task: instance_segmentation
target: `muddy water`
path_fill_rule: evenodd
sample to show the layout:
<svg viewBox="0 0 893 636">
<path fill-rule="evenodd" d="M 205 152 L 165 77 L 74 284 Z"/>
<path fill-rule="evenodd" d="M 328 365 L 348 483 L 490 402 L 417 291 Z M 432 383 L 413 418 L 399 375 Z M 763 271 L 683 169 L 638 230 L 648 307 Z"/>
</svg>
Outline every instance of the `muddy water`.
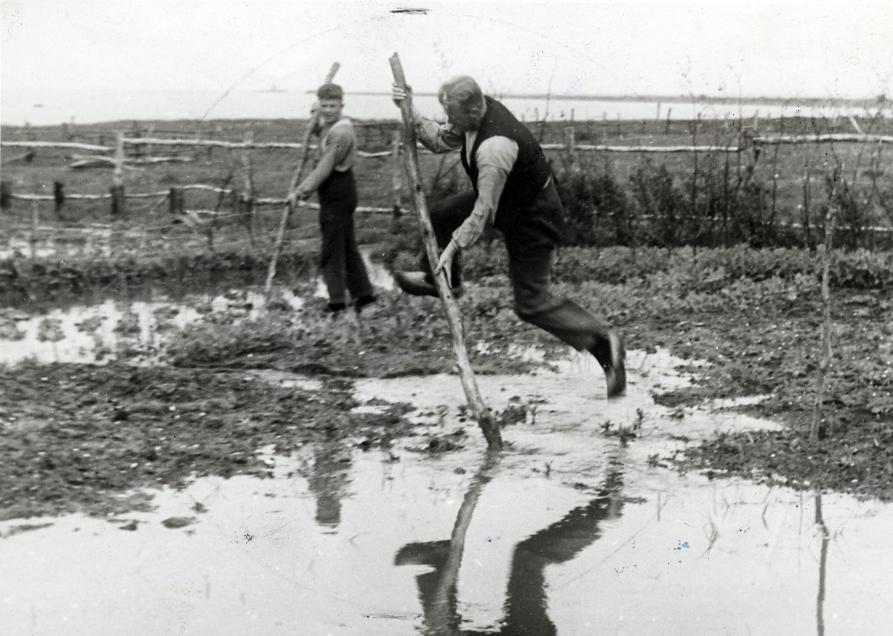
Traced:
<svg viewBox="0 0 893 636">
<path fill-rule="evenodd" d="M 237 319 L 256 319 L 264 310 L 264 295 L 260 289 L 234 289 L 222 294 L 193 293 L 177 301 L 158 294 L 151 300 L 108 300 L 87 305 L 76 305 L 32 313 L 0 307 L 0 364 L 13 364 L 32 358 L 39 363 L 61 362 L 90 363 L 102 362 L 126 352 L 128 359 L 148 364 L 157 362 L 159 352 L 171 334 L 209 313 L 225 312 Z M 390 290 L 394 284 L 391 276 L 381 265 L 370 260 L 368 253 L 363 253 L 371 281 L 376 288 Z M 277 296 L 295 310 L 303 306 L 305 300 L 288 289 L 279 288 Z M 327 290 L 320 277 L 313 292 L 314 297 L 327 299 Z"/>
<path fill-rule="evenodd" d="M 16 311 L 6 312 L 0 318 L 0 363 L 14 364 L 28 358 L 44 363 L 55 362 L 91 363 L 104 361 L 125 351 L 138 360 L 147 363 L 156 361 L 158 352 L 172 333 L 200 319 L 202 315 L 215 312 L 240 312 L 246 320 L 256 317 L 263 308 L 263 294 L 258 291 L 240 291 L 224 295 L 193 295 L 184 300 L 122 301 L 109 300 L 91 305 L 79 305 L 33 314 Z M 287 290 L 282 290 L 282 298 L 294 308 L 300 307 L 304 302 Z"/>
<path fill-rule="evenodd" d="M 653 404 L 648 392 L 688 379 L 673 372 L 674 360 L 665 354 L 630 353 L 630 395 L 617 402 L 605 403 L 598 371 L 583 358 L 572 358 L 554 371 L 530 376 L 479 376 L 481 391 L 492 408 L 526 405 L 526 419 L 503 430 L 509 448 L 496 460 L 487 458 L 479 433 L 451 436 L 464 447 L 435 457 L 415 450 L 431 432 L 446 436 L 460 428 L 461 387 L 456 376 L 361 381 L 356 388 L 358 398 L 409 401 L 416 406 L 420 437 L 386 451 L 357 451 L 356 441 L 307 447 L 292 457 L 268 457 L 276 468 L 273 480 L 201 478 L 182 492 L 154 492 L 155 511 L 99 520 L 78 516 L 20 521 L 0 523 L 0 633 L 111 634 L 124 630 L 148 634 L 409 634 L 422 632 L 534 634 L 885 633 L 892 621 L 893 558 L 887 549 L 893 525 L 893 507 L 839 496 L 805 494 L 694 475 L 682 476 L 661 466 L 661 457 L 690 440 L 720 430 L 766 427 L 772 424 L 743 417 L 720 405 L 672 412 Z M 280 375 L 270 380 L 302 382 Z"/>
</svg>

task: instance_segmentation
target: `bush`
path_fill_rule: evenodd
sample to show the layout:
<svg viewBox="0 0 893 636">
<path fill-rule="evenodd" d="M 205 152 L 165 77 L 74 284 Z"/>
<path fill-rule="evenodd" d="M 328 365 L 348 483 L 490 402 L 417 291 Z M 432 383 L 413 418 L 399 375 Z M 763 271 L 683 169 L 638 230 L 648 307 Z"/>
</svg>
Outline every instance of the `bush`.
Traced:
<svg viewBox="0 0 893 636">
<path fill-rule="evenodd" d="M 566 211 L 564 244 L 574 246 L 589 246 L 598 245 L 629 244 L 634 241 L 633 228 L 633 220 L 626 195 L 621 185 L 608 170 L 596 174 L 591 168 L 583 169 L 570 166 L 562 170 L 556 178 L 559 194 Z"/>
</svg>

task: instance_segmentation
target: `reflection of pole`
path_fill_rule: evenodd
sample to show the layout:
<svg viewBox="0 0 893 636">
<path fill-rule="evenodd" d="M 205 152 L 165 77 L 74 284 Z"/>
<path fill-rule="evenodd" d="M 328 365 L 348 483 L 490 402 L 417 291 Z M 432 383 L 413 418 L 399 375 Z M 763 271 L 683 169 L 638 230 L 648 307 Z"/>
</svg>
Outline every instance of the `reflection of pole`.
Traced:
<svg viewBox="0 0 893 636">
<path fill-rule="evenodd" d="M 455 614 L 457 580 L 463 554 L 466 534 L 483 487 L 490 479 L 489 472 L 498 462 L 499 456 L 494 453 L 488 453 L 484 463 L 474 478 L 459 510 L 451 536 L 448 556 L 436 592 L 432 620 L 437 633 L 454 633 L 458 625 Z M 441 631 L 442 627 L 448 631 Z"/>
<path fill-rule="evenodd" d="M 431 633 L 442 635 L 458 634 L 460 619 L 456 607 L 458 573 L 461 565 L 466 535 L 476 506 L 484 485 L 490 481 L 492 472 L 499 463 L 500 454 L 488 451 L 480 468 L 472 479 L 456 518 L 450 540 L 406 544 L 400 549 L 395 558 L 396 565 L 413 564 L 426 564 L 434 570 L 418 575 L 417 580 L 426 623 Z"/>
<path fill-rule="evenodd" d="M 825 596 L 825 583 L 827 571 L 827 559 L 829 539 L 829 533 L 824 521 L 822 511 L 822 501 L 821 494 L 815 494 L 815 521 L 818 526 L 821 533 L 821 538 L 819 580 L 816 608 L 817 632 L 819 636 L 823 636 L 825 634 L 823 613 Z"/>
</svg>

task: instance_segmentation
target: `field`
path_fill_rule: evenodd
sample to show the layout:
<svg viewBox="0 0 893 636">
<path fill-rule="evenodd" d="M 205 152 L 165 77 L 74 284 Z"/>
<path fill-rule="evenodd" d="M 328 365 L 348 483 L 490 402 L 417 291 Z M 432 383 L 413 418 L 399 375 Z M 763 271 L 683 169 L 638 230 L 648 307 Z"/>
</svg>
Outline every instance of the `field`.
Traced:
<svg viewBox="0 0 893 636">
<path fill-rule="evenodd" d="M 637 191 L 634 176 L 663 169 L 684 203 L 692 174 L 739 173 L 748 162 L 753 181 L 768 184 L 773 223 L 803 222 L 804 173 L 812 189 L 813 227 L 821 226 L 828 199 L 822 183 L 838 165 L 849 188 L 866 195 L 858 218 L 867 225 L 889 226 L 887 193 L 876 177 L 890 173 L 884 144 L 800 144 L 769 147 L 770 156 L 754 161 L 753 152 L 652 155 L 550 152 L 572 222 L 591 224 L 583 246 L 561 253 L 555 277 L 571 296 L 582 296 L 626 334 L 633 348 L 668 347 L 672 353 L 711 363 L 695 388 L 668 393 L 660 400 L 683 404 L 710 398 L 767 394 L 771 397 L 749 408 L 789 422 L 791 436 L 798 440 L 812 412 L 814 376 L 819 348 L 819 254 L 811 251 L 821 234 L 763 234 L 768 247 L 673 247 L 653 229 L 627 235 L 627 247 L 603 245 L 612 235 L 602 231 L 621 198 L 631 215 Z M 3 295 L 13 306 L 43 308 L 80 299 L 144 294 L 155 287 L 180 296 L 196 289 L 259 284 L 264 276 L 281 205 L 258 206 L 252 220 L 234 195 L 190 190 L 185 208 L 203 211 L 191 218 L 155 199 L 128 201 L 126 213 L 110 216 L 107 201 L 69 201 L 57 209 L 47 202 L 40 203 L 38 246 L 42 238 L 50 255 L 31 259 L 21 252 L 4 263 Z M 425 373 L 449 368 L 448 340 L 438 316 L 413 315 L 409 324 L 425 325 L 421 333 L 402 343 L 398 334 L 407 328 L 398 294 L 384 291 L 385 305 L 376 311 L 379 347 L 357 368 L 349 341 L 340 343 L 313 327 L 295 341 L 275 312 L 256 325 L 236 327 L 223 341 L 216 323 L 209 339 L 198 326 L 188 330 L 167 359 L 175 366 L 245 367 L 245 355 L 254 356 L 249 366 L 281 368 L 283 359 L 303 359 L 302 366 L 325 374 L 375 376 L 404 367 Z M 889 342 L 891 252 L 840 252 L 833 270 L 836 366 L 823 427 L 829 447 L 840 453 L 839 436 L 861 438 L 863 426 L 874 436 L 893 434 L 881 424 L 893 416 Z M 169 151 L 186 162 L 128 168 L 123 172 L 127 192 L 148 192 L 197 183 L 230 189 L 257 200 L 283 197 L 297 161 L 297 151 L 253 150 L 248 161 L 237 150 L 188 148 Z M 393 215 L 395 180 L 406 181 L 393 158 L 384 151 L 381 156 L 360 159 L 357 170 L 362 205 L 380 210 L 358 213 L 358 233 L 371 258 L 388 268 L 410 262 L 417 232 L 412 210 Z M 517 338 L 541 346 L 554 346 L 511 316 L 500 252 L 489 243 L 467 255 L 465 268 L 480 290 L 464 302 L 472 338 L 504 347 Z M 256 143 L 298 140 L 302 124 L 292 121 L 221 121 L 217 122 L 140 122 L 64 128 L 66 140 L 106 144 L 116 128 L 142 135 L 240 140 L 249 130 Z M 727 122 L 673 122 L 588 122 L 574 124 L 576 143 L 642 146 L 737 144 L 738 132 Z M 109 188 L 111 169 L 69 169 L 70 151 L 40 149 L 31 157 L 4 159 L 3 178 L 13 193 L 52 191 L 53 182 L 63 182 L 68 193 L 102 193 Z M 300 286 L 315 269 L 316 211 L 304 208 L 291 221 L 279 276 L 286 287 Z M 846 480 L 827 466 L 785 460 L 783 470 L 798 478 L 881 495 L 889 492 L 891 465 L 882 452 L 871 479 Z M 456 156 L 422 155 L 422 167 L 430 198 L 463 187 Z M 34 231 L 31 204 L 16 199 L 3 215 L 10 243 Z M 367 122 L 360 127 L 360 148 L 370 154 L 388 150 L 395 130 L 391 122 Z M 774 442 L 747 437 L 753 448 L 719 460 L 747 473 L 768 452 L 779 455 Z M 761 133 L 837 132 L 830 122 L 763 121 Z M 4 129 L 3 139 L 59 140 L 60 128 Z M 567 123 L 533 127 L 545 144 L 567 141 Z M 691 455 L 707 464 L 726 451 L 723 440 Z M 864 119 L 860 125 L 882 135 L 890 122 Z M 486 355 L 475 360 L 485 372 L 494 361 Z M 100 224 L 109 229 L 104 245 L 94 230 Z M 29 400 L 15 400 L 15 409 L 28 409 Z M 694 216 L 679 209 L 678 224 Z M 586 216 L 585 205 L 594 204 L 598 211 Z M 772 250 L 772 241 L 794 247 Z M 69 230 L 78 248 L 65 240 Z"/>
<path fill-rule="evenodd" d="M 601 211 L 600 225 L 614 225 L 620 216 L 628 226 L 649 216 L 651 227 L 632 238 L 639 243 L 694 242 L 732 244 L 744 241 L 760 246 L 784 243 L 813 247 L 820 241 L 828 179 L 839 168 L 841 185 L 838 189 L 841 223 L 850 229 L 839 236 L 850 245 L 890 247 L 890 228 L 893 221 L 893 195 L 890 184 L 889 144 L 831 143 L 749 146 L 747 140 L 756 136 L 835 134 L 855 133 L 854 127 L 873 135 L 890 135 L 893 124 L 884 119 L 864 118 L 858 121 L 797 119 L 760 121 L 757 128 L 729 121 L 562 122 L 530 126 L 544 144 L 565 144 L 571 127 L 576 145 L 595 144 L 626 147 L 680 146 L 747 147 L 745 151 L 659 154 L 548 151 L 559 181 L 566 181 L 565 202 L 573 205 L 574 174 L 580 171 L 597 179 L 581 204 L 595 203 Z M 135 165 L 124 170 L 123 181 L 127 193 L 164 192 L 171 188 L 195 183 L 235 190 L 232 195 L 203 191 L 185 192 L 185 208 L 238 212 L 239 194 L 256 200 L 284 198 L 300 153 L 295 150 L 254 150 L 248 153 L 217 148 L 127 146 L 136 160 L 147 154 L 164 155 L 185 163 Z M 35 128 L 3 128 L 4 142 L 27 139 L 113 145 L 116 130 L 130 137 L 191 138 L 243 141 L 250 131 L 255 143 L 301 141 L 302 122 L 286 120 L 218 122 L 144 122 Z M 62 183 L 65 193 L 107 194 L 112 183 L 111 169 L 70 169 L 72 150 L 40 149 L 33 154 L 8 148 L 4 155 L 3 178 L 11 192 L 53 194 L 55 181 Z M 390 210 L 394 204 L 394 160 L 386 154 L 393 139 L 394 122 L 364 122 L 360 132 L 360 149 L 384 155 L 360 160 L 357 173 L 362 205 Z M 169 223 L 169 203 L 154 198 L 128 201 L 126 226 L 130 229 L 149 228 L 141 238 L 145 249 Z M 40 221 L 69 223 L 109 222 L 109 202 L 68 200 L 57 212 L 51 202 L 41 203 Z M 422 154 L 422 172 L 429 177 L 429 189 L 447 190 L 465 182 L 455 155 L 437 157 Z M 692 236 L 669 236 L 660 231 L 660 215 L 673 205 L 680 210 L 668 222 L 701 226 L 700 232 Z M 3 216 L 6 223 L 18 221 L 24 229 L 31 221 L 30 205 L 20 200 Z M 259 241 L 266 237 L 279 211 L 263 205 L 259 208 Z M 312 225 L 312 214 L 295 222 L 295 226 Z M 218 225 L 243 219 L 237 217 L 218 220 Z M 750 230 L 732 230 L 732 224 L 749 226 Z M 401 203 L 407 205 L 403 182 Z M 878 227 L 888 231 L 868 232 Z"/>
<path fill-rule="evenodd" d="M 369 122 L 362 127 L 361 149 L 378 156 L 359 159 L 358 233 L 379 299 L 360 313 L 331 318 L 317 280 L 318 230 L 315 208 L 301 207 L 291 220 L 270 299 L 261 291 L 297 151 L 143 147 L 122 170 L 126 193 L 156 193 L 112 213 L 110 199 L 33 202 L 16 196 L 35 193 L 106 194 L 114 181 L 111 166 L 73 170 L 73 151 L 4 149 L 0 281 L 0 548 L 13 571 L 32 572 L 34 559 L 48 559 L 61 570 L 95 571 L 78 589 L 29 579 L 0 591 L 13 600 L 20 588 L 49 609 L 30 611 L 52 626 L 62 605 L 97 625 L 121 624 L 103 603 L 171 631 L 184 621 L 152 586 L 201 600 L 220 629 L 244 608 L 276 607 L 266 615 L 318 629 L 457 632 L 461 611 L 431 590 L 454 590 L 466 532 L 469 556 L 462 576 L 489 589 L 503 548 L 512 552 L 502 623 L 483 633 L 516 633 L 537 624 L 548 634 L 562 616 L 575 634 L 596 621 L 631 627 L 596 603 L 578 604 L 609 580 L 618 593 L 653 605 L 709 581 L 711 598 L 740 599 L 739 577 L 813 598 L 813 578 L 800 571 L 800 552 L 774 548 L 789 541 L 820 551 L 818 585 L 824 590 L 830 536 L 844 526 L 858 549 L 847 551 L 848 577 L 885 563 L 859 529 L 876 535 L 893 494 L 893 264 L 889 144 L 795 144 L 732 152 L 655 154 L 548 151 L 568 213 L 568 242 L 554 264 L 554 287 L 612 323 L 627 340 L 630 385 L 626 398 L 608 402 L 598 365 L 515 317 L 500 236 L 492 233 L 462 256 L 467 290 L 459 301 L 472 366 L 507 443 L 503 454 L 488 454 L 458 386 L 449 329 L 437 300 L 407 297 L 394 287 L 389 272 L 414 265 L 418 231 L 400 167 L 389 154 L 394 124 Z M 303 127 L 296 121 L 145 122 L 1 131 L 4 138 L 110 144 L 115 133 L 242 140 L 250 130 L 255 142 L 298 141 Z M 626 146 L 736 145 L 744 133 L 723 122 L 576 122 L 574 143 Z M 454 156 L 420 156 L 430 199 L 465 186 Z M 760 134 L 842 132 L 851 122 L 762 121 Z M 888 606 L 866 595 L 862 611 L 828 604 L 850 627 Z M 775 623 L 763 592 L 742 624 Z M 544 143 L 566 143 L 568 124 L 533 127 Z M 824 258 L 824 225 L 829 208 L 837 214 L 836 247 Z M 822 327 L 831 327 L 832 356 L 823 376 Z M 856 125 L 889 136 L 890 122 L 865 119 Z M 803 514 L 808 506 L 821 533 L 803 536 Z M 246 583 L 241 599 L 229 598 L 230 575 Z M 544 572 L 577 567 L 554 586 Z M 169 155 L 178 162 L 139 165 L 138 159 Z M 18 627 L 33 619 L 22 609 L 11 618 Z M 665 611 L 688 625 L 689 609 Z M 831 305 L 821 296 L 826 264 Z M 674 581 L 683 564 L 699 573 Z M 785 619 L 809 626 L 811 614 Z"/>
</svg>

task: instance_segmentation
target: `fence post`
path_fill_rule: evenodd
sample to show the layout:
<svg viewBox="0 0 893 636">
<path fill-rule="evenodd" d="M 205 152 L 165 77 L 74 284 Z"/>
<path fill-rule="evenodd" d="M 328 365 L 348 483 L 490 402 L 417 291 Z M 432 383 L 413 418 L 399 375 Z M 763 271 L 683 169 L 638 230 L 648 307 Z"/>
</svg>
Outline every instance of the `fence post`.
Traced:
<svg viewBox="0 0 893 636">
<path fill-rule="evenodd" d="M 130 156 L 138 158 L 143 156 L 143 145 L 136 143 L 131 145 Z M 130 134 L 131 138 L 136 139 L 142 137 L 141 129 L 136 121 L 133 121 L 131 125 L 131 130 Z"/>
<path fill-rule="evenodd" d="M 575 131 L 573 125 L 566 128 L 567 143 L 566 141 L 567 149 L 567 154 L 568 160 L 571 164 L 575 164 L 576 160 L 575 141 Z"/>
<path fill-rule="evenodd" d="M 60 181 L 54 181 L 54 210 L 57 217 L 59 217 L 63 206 L 65 202 L 64 183 Z"/>
<path fill-rule="evenodd" d="M 31 216 L 31 230 L 29 239 L 30 247 L 30 254 L 32 259 L 35 259 L 37 254 L 37 237 L 39 222 L 39 209 L 37 199 L 32 199 Z"/>
<path fill-rule="evenodd" d="M 670 130 L 670 126 L 672 110 L 672 106 L 668 107 L 665 128 L 665 134 L 669 134 Z"/>
<path fill-rule="evenodd" d="M 147 137 L 151 138 L 154 136 L 155 126 L 154 124 L 150 124 L 147 130 Z M 146 151 L 146 155 L 151 157 L 153 153 L 153 147 L 151 143 L 145 145 Z"/>
<path fill-rule="evenodd" d="M 0 209 L 6 210 L 10 208 L 10 204 L 12 191 L 11 187 L 10 182 L 6 180 L 2 180 L 0 183 Z"/>
<path fill-rule="evenodd" d="M 240 203 L 241 210 L 240 211 L 244 216 L 248 229 L 250 242 L 253 247 L 255 243 L 255 215 L 254 194 L 253 173 L 251 161 L 250 150 L 247 146 L 253 143 L 253 132 L 249 127 L 244 136 L 244 141 L 246 146 L 243 150 L 241 157 L 243 170 L 243 182 L 244 188 Z"/>
<path fill-rule="evenodd" d="M 116 132 L 116 149 L 114 162 L 113 183 L 111 190 L 111 216 L 114 217 L 118 216 L 123 217 L 126 213 L 126 203 L 123 179 L 124 149 L 123 138 L 123 132 Z"/>
<path fill-rule="evenodd" d="M 400 153 L 401 133 L 399 129 L 394 129 L 392 137 L 392 185 L 393 207 L 393 218 L 399 218 L 402 214 L 401 204 L 402 200 L 401 166 Z"/>
<path fill-rule="evenodd" d="M 182 187 L 171 187 L 169 193 L 169 210 L 172 216 L 184 213 L 184 196 Z"/>
</svg>

